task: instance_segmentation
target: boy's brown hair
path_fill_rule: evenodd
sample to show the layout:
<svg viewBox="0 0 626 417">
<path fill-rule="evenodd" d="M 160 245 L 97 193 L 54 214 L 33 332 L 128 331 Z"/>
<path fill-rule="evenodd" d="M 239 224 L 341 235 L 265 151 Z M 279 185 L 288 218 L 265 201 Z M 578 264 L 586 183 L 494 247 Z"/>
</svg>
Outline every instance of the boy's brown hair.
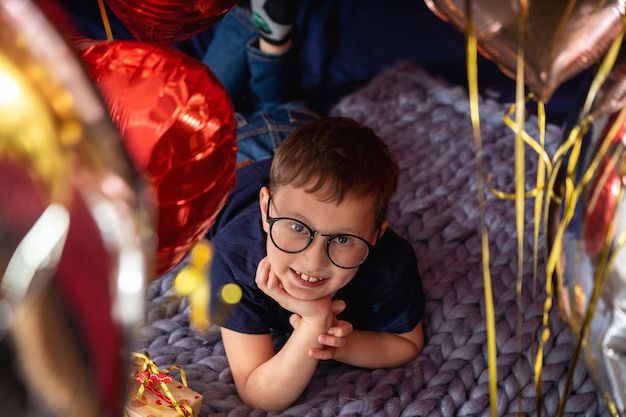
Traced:
<svg viewBox="0 0 626 417">
<path fill-rule="evenodd" d="M 271 167 L 269 188 L 271 193 L 285 184 L 300 187 L 315 181 L 306 191 L 312 193 L 327 189 L 326 201 L 340 203 L 347 194 L 362 198 L 374 197 L 376 226 L 380 226 L 386 216 L 390 200 L 397 188 L 399 173 L 398 164 L 386 145 L 370 128 L 348 118 L 340 117 L 325 117 L 299 128 L 288 137 L 278 147 Z"/>
</svg>

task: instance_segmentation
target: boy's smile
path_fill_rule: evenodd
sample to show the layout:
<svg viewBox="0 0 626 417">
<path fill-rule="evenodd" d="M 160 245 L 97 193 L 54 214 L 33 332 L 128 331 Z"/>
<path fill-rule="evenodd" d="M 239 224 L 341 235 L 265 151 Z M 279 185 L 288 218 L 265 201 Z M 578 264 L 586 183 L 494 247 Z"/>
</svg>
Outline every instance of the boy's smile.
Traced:
<svg viewBox="0 0 626 417">
<path fill-rule="evenodd" d="M 307 275 L 303 273 L 298 273 L 296 270 L 296 272 L 300 277 L 303 280 L 309 283 L 310 283 L 314 284 L 322 281 L 326 279 L 326 278 L 310 276 L 307 276 Z"/>
<path fill-rule="evenodd" d="M 341 203 L 323 201 L 327 190 L 309 194 L 304 190 L 308 187 L 297 188 L 290 185 L 281 186 L 271 197 L 268 189 L 264 187 L 260 192 L 260 205 L 263 221 L 263 227 L 268 236 L 266 245 L 268 258 L 270 262 L 272 271 L 280 281 L 285 291 L 295 298 L 306 300 L 318 299 L 332 294 L 349 283 L 359 268 L 341 268 L 331 262 L 327 250 L 327 235 L 343 235 L 354 235 L 356 239 L 361 238 L 373 245 L 377 237 L 377 232 L 374 219 L 374 203 L 372 199 L 362 199 L 351 195 L 345 196 Z M 278 248 L 270 236 L 270 225 L 267 220 L 269 214 L 273 218 L 289 218 L 294 221 L 292 226 L 298 235 L 310 239 L 307 227 L 315 231 L 312 240 L 296 247 L 305 249 L 296 253 L 288 253 Z M 275 238 L 278 233 L 275 228 L 272 232 Z M 346 239 L 346 247 L 351 243 Z"/>
<path fill-rule="evenodd" d="M 323 285 L 328 278 L 319 277 L 313 276 L 309 276 L 303 273 L 297 271 L 291 270 L 297 277 L 301 282 L 298 283 L 308 288 L 312 288 L 317 287 Z"/>
</svg>

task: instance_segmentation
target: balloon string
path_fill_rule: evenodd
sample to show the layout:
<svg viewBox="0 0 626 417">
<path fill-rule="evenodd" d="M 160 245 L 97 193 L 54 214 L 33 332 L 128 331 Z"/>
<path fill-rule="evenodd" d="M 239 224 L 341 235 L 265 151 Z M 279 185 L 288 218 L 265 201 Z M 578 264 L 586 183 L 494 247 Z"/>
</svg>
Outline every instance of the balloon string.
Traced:
<svg viewBox="0 0 626 417">
<path fill-rule="evenodd" d="M 537 286 L 539 258 L 539 242 L 541 226 L 541 217 L 544 204 L 543 193 L 537 193 L 535 197 L 534 214 L 533 258 L 532 285 L 532 299 L 534 300 L 537 294 Z M 545 103 L 538 101 L 538 113 L 539 143 L 544 155 L 546 154 L 545 147 L 545 138 L 546 120 Z M 546 175 L 549 171 L 548 166 L 551 168 L 551 163 L 546 163 L 539 153 L 537 163 L 536 183 L 538 188 L 540 183 L 543 189 L 546 179 Z M 536 384 L 537 409 L 540 416 L 541 388 Z M 533 328 L 535 328 L 535 316 L 533 313 L 532 318 Z M 535 348 L 533 339 L 531 353 L 533 354 Z M 541 366 L 538 370 L 541 375 L 542 372 Z M 537 379 L 541 381 L 541 376 Z"/>
<path fill-rule="evenodd" d="M 107 38 L 109 41 L 113 40 L 112 32 L 110 24 L 103 0 L 98 0 L 99 8 L 103 23 L 105 31 Z"/>
<path fill-rule="evenodd" d="M 587 329 L 594 314 L 597 303 L 600 293 L 603 288 L 610 271 L 609 265 L 614 261 L 613 257 L 609 258 L 610 237 L 613 233 L 615 218 L 615 213 L 610 213 L 611 222 L 606 236 L 605 241 L 593 282 L 594 282 L 592 293 L 582 325 L 579 331 L 577 343 L 572 359 L 572 364 L 569 371 L 565 389 L 565 396 L 561 401 L 559 405 L 559 409 L 562 414 L 565 406 L 565 399 L 571 389 L 573 382 L 573 375 Z M 613 141 L 605 139 L 590 164 L 573 193 L 574 199 L 571 201 L 577 202 L 585 187 L 590 181 L 607 152 Z M 606 137 L 610 139 L 615 137 L 624 124 L 626 116 L 626 108 L 622 108 L 618 114 Z M 624 187 L 620 187 L 619 193 L 617 201 L 621 201 L 624 193 Z M 616 165 L 619 156 L 614 155 L 613 165 Z M 612 412 L 614 416 L 618 415 Z"/>
<path fill-rule="evenodd" d="M 541 335 L 535 366 L 535 381 L 538 391 L 541 380 L 541 372 L 543 360 L 543 348 L 549 337 L 549 313 L 552 307 L 554 294 L 554 273 L 559 268 L 563 250 L 562 244 L 565 231 L 574 216 L 576 206 L 583 189 L 587 185 L 600 162 L 600 157 L 606 153 L 606 141 L 602 146 L 577 185 L 575 187 L 575 170 L 579 163 L 582 141 L 592 122 L 592 118 L 589 111 L 594 96 L 605 77 L 608 71 L 607 62 L 613 62 L 614 58 L 610 52 L 605 59 L 602 66 L 593 83 L 597 88 L 591 88 L 581 116 L 579 124 L 573 127 L 566 140 L 556 151 L 553 158 L 553 168 L 549 176 L 546 200 L 549 204 L 544 207 L 544 219 L 549 219 L 549 210 L 552 204 L 559 204 L 563 209 L 562 219 L 555 232 L 553 240 L 554 244 L 549 253 L 546 265 L 546 296 L 542 322 L 544 329 Z M 560 401 L 557 417 L 563 415 L 565 405 L 571 386 L 571 380 Z M 573 359 L 568 380 L 573 379 L 573 373 L 580 350 L 578 345 Z M 556 180 L 564 175 L 563 182 L 559 195 L 554 194 Z M 614 124 L 608 135 L 615 135 L 618 124 Z M 623 120 L 624 108 L 619 116 Z M 557 271 L 557 277 L 563 273 L 563 271 Z M 580 332 L 579 337 L 582 338 L 584 332 Z M 582 339 L 578 339 L 580 344 Z"/>
<path fill-rule="evenodd" d="M 617 209 L 617 204 L 610 215 L 610 220 L 609 228 L 606 235 L 604 244 L 593 280 L 594 284 L 583 322 L 579 331 L 578 337 L 564 391 L 564 395 L 560 402 L 557 415 L 559 416 L 563 415 L 567 396 L 571 390 L 573 383 L 574 373 L 582 347 L 584 341 L 598 302 L 601 293 L 607 280 L 611 270 L 610 266 L 614 260 L 614 255 L 622 249 L 624 241 L 624 236 L 622 235 L 613 251 L 613 256 L 609 257 L 611 238 L 613 234 L 615 226 L 615 216 Z M 613 417 L 619 417 L 614 403 L 612 400 L 607 402 L 608 409 Z M 617 196 L 617 201 L 622 201 L 624 194 L 624 187 L 621 186 Z M 620 156 L 614 154 L 612 164 L 615 165 Z M 620 127 L 623 123 L 623 116 L 624 110 L 621 111 L 622 119 L 619 123 Z M 610 399 L 610 395 L 607 395 L 605 399 Z M 599 154 L 596 158 L 603 156 Z M 606 136 L 610 138 L 614 136 Z"/>
<path fill-rule="evenodd" d="M 538 103 L 540 139 L 538 143 L 524 131 L 523 122 L 518 113 L 526 104 L 521 100 L 518 85 L 516 104 L 510 108 L 503 120 L 516 134 L 516 189 L 514 194 L 499 192 L 492 189 L 492 193 L 502 198 L 512 199 L 516 200 L 516 227 L 520 230 L 519 219 L 523 217 L 523 209 L 518 209 L 520 201 L 530 196 L 536 196 L 534 212 L 535 217 L 533 277 L 536 286 L 538 254 L 538 233 L 540 225 L 540 214 L 543 205 L 544 219 L 548 219 L 549 203 L 562 204 L 564 209 L 563 221 L 558 227 L 552 250 L 549 254 L 546 269 L 546 297 L 544 304 L 542 325 L 544 329 L 540 336 L 534 371 L 534 376 L 537 393 L 537 410 L 540 411 L 541 386 L 544 347 L 550 337 L 549 324 L 549 316 L 554 300 L 554 287 L 553 274 L 560 266 L 559 262 L 562 251 L 561 241 L 566 227 L 573 217 L 577 199 L 582 192 L 581 188 L 588 182 L 598 163 L 592 163 L 582 181 L 575 188 L 573 174 L 578 164 L 583 138 L 593 121 L 593 115 L 589 113 L 593 100 L 612 67 L 622 41 L 623 31 L 614 41 L 601 64 L 588 93 L 579 122 L 571 131 L 567 139 L 557 150 L 551 159 L 545 150 L 545 108 L 542 102 Z M 521 142 L 528 145 L 538 154 L 537 186 L 533 191 L 523 192 L 525 187 L 520 187 L 520 180 L 523 184 L 523 169 L 520 175 L 518 162 L 524 158 L 517 151 Z M 565 174 L 564 194 L 555 196 L 553 191 L 557 178 Z M 523 69 L 520 76 L 520 69 L 523 65 L 523 48 L 518 44 L 518 69 L 517 80 L 523 80 Z M 567 397 L 567 389 L 566 395 L 562 397 L 558 416 L 562 415 Z M 548 188 L 545 206 L 543 202 L 543 194 L 538 191 Z M 521 235 L 518 231 L 518 253 L 522 254 L 523 247 L 519 246 Z M 547 188 L 544 182 L 547 176 L 550 183 Z M 518 292 L 520 282 L 519 277 L 520 269 L 518 264 Z M 515 122 L 510 117 L 514 111 L 516 115 Z M 519 33 L 523 32 L 522 26 Z M 519 42 L 523 45 L 521 38 Z"/>
<path fill-rule="evenodd" d="M 544 347 L 550 337 L 549 324 L 549 314 L 552 309 L 555 291 L 553 277 L 554 271 L 559 267 L 563 248 L 562 244 L 566 227 L 574 216 L 577 198 L 580 194 L 580 188 L 574 188 L 573 167 L 577 166 L 580 154 L 578 150 L 588 124 L 584 126 L 574 126 L 568 140 L 571 150 L 570 159 L 565 166 L 562 158 L 556 159 L 554 165 L 554 169 L 549 180 L 547 201 L 551 204 L 545 204 L 544 219 L 548 219 L 549 208 L 555 202 L 562 206 L 563 212 L 562 220 L 555 233 L 554 244 L 548 256 L 546 267 L 546 283 L 545 288 L 546 296 L 544 304 L 542 324 L 544 328 L 540 338 L 535 367 L 535 380 L 537 395 L 539 395 L 542 371 Z M 563 179 L 563 190 L 559 196 L 554 196 L 553 191 L 557 178 L 566 173 Z M 567 389 L 561 399 L 562 405 L 567 401 Z M 563 409 L 559 409 L 557 416 L 562 416 Z"/>
<path fill-rule="evenodd" d="M 540 136 L 540 141 L 538 142 L 522 128 L 519 127 L 518 122 L 511 119 L 511 114 L 516 113 L 519 107 L 524 106 L 524 101 L 520 105 L 516 103 L 509 107 L 503 117 L 503 122 L 515 133 L 521 135 L 521 139 L 538 155 L 538 165 L 543 173 L 538 172 L 538 180 L 535 188 L 524 193 L 524 198 L 536 197 L 545 190 L 546 186 L 545 181 L 546 176 L 550 176 L 553 168 L 552 164 L 552 160 L 545 149 L 545 129 L 546 121 L 545 106 L 543 102 L 538 102 L 538 121 Z M 490 187 L 491 193 L 501 199 L 506 199 L 513 200 L 516 198 L 514 193 L 507 193 Z M 526 101 L 535 97 L 531 92 L 526 98 Z M 488 182 L 491 182 L 491 175 L 489 175 Z"/>
<path fill-rule="evenodd" d="M 574 188 L 575 169 L 578 165 L 580 156 L 580 148 L 583 137 L 591 123 L 591 116 L 587 113 L 583 113 L 581 124 L 573 128 L 567 140 L 559 149 L 555 155 L 555 168 L 548 188 L 550 194 L 549 199 L 561 205 L 563 210 L 562 220 L 557 229 L 553 240 L 554 244 L 548 255 L 546 267 L 546 299 L 544 311 L 544 326 L 547 326 L 547 316 L 552 304 L 553 290 L 553 274 L 560 264 L 563 248 L 562 243 L 565 231 L 573 217 L 579 199 L 585 188 L 592 178 L 609 147 L 611 141 L 604 141 L 578 183 Z M 566 401 L 572 386 L 573 374 L 580 352 L 582 341 L 594 311 L 599 291 L 606 277 L 598 270 L 595 275 L 592 296 L 585 318 L 578 335 L 578 341 L 573 357 L 563 396 L 560 401 L 557 417 L 563 415 Z M 617 130 L 623 125 L 626 114 L 626 107 L 619 112 L 616 121 L 609 131 L 607 137 L 615 137 Z M 562 194 L 556 197 L 551 194 L 556 180 L 560 175 L 565 175 Z M 567 165 L 561 166 L 568 151 L 570 152 Z M 540 347 L 540 353 L 546 340 L 542 339 Z M 548 218 L 547 208 L 543 218 Z M 603 269 L 604 262 L 598 263 Z M 587 111 L 589 106 L 584 106 Z M 539 363 L 539 356 L 536 367 Z M 561 275 L 562 271 L 557 276 Z"/>
<path fill-rule="evenodd" d="M 474 33 L 471 15 L 471 1 L 466 2 L 467 28 L 466 32 L 467 72 L 471 119 L 474 136 L 477 179 L 477 191 L 480 210 L 482 249 L 482 263 L 484 286 L 486 327 L 487 333 L 488 361 L 490 408 L 492 417 L 497 417 L 497 363 L 495 329 L 494 305 L 489 262 L 489 244 L 488 231 L 486 223 L 486 208 L 483 176 L 482 143 L 480 127 L 477 72 L 477 41 Z"/>
<path fill-rule="evenodd" d="M 503 120 L 515 133 L 520 133 L 526 145 L 527 145 L 537 153 L 542 162 L 549 172 L 552 170 L 552 160 L 541 143 L 538 144 L 533 137 L 528 134 L 523 128 L 519 129 L 518 123 L 512 120 L 509 116 L 513 113 L 516 112 L 518 107 L 524 105 L 524 102 L 518 106 L 517 104 L 510 107 L 504 115 Z M 532 93 L 528 95 L 527 99 L 534 99 L 535 97 Z M 537 102 L 540 108 L 539 111 L 541 114 L 541 107 L 543 107 L 543 103 Z M 540 113 L 538 118 L 545 117 L 545 110 L 543 117 Z"/>
<path fill-rule="evenodd" d="M 540 387 L 542 376 L 543 354 L 544 346 L 550 335 L 548 328 L 549 324 L 549 313 L 552 306 L 554 290 L 554 285 L 551 272 L 546 272 L 545 292 L 546 296 L 544 303 L 542 318 L 542 325 L 544 328 L 540 335 L 534 370 L 534 378 L 537 401 L 536 407 L 539 411 L 541 405 L 539 400 L 541 393 Z M 561 160 L 556 160 L 553 166 L 553 170 L 549 177 L 547 187 L 546 203 L 544 207 L 544 225 L 545 231 L 548 231 L 548 226 L 545 222 L 548 218 L 550 207 L 556 203 L 561 204 L 565 197 L 554 195 L 555 185 L 559 173 L 561 169 Z M 552 264 L 556 269 L 560 264 L 554 261 L 559 258 L 562 251 L 562 236 L 564 232 L 564 228 L 559 227 L 553 240 L 555 244 L 550 252 L 547 263 L 546 270 L 549 270 Z M 567 187 L 568 182 L 564 181 L 564 187 Z M 563 218 L 567 217 L 569 213 L 564 213 Z"/>
<path fill-rule="evenodd" d="M 590 164 L 580 181 L 577 187 L 574 187 L 573 171 L 577 165 L 580 154 L 580 146 L 583 138 L 592 122 L 592 116 L 589 112 L 595 95 L 602 84 L 615 61 L 617 52 L 621 46 L 624 30 L 614 41 L 603 61 L 598 72 L 594 78 L 582 111 L 579 124 L 572 129 L 567 139 L 557 150 L 553 158 L 554 162 L 554 167 L 548 188 L 550 201 L 561 204 L 563 208 L 563 215 L 562 220 L 557 229 L 553 240 L 555 244 L 548 254 L 546 265 L 546 304 L 544 310 L 544 325 L 546 325 L 547 311 L 551 306 L 552 288 L 552 279 L 555 271 L 560 263 L 562 252 L 562 241 L 565 230 L 573 217 L 578 197 L 582 192 L 582 188 L 589 182 L 599 163 L 601 155 L 605 154 L 608 141 L 603 143 L 600 150 Z M 565 174 L 562 195 L 555 197 L 552 193 L 556 180 L 561 174 Z M 570 151 L 567 171 L 562 173 L 561 166 L 568 152 Z M 615 123 L 609 133 L 609 137 L 614 134 L 620 123 Z M 618 118 L 623 120 L 625 109 L 622 109 Z M 548 205 L 543 218 L 548 219 Z M 565 397 L 561 400 L 564 404 Z"/>
<path fill-rule="evenodd" d="M 524 246 L 524 229 L 525 197 L 524 193 L 525 187 L 525 145 L 522 134 L 525 115 L 524 68 L 524 53 L 524 39 L 527 10 L 526 0 L 519 0 L 518 28 L 516 82 L 516 123 L 521 128 L 517 130 L 515 140 L 515 197 L 515 207 L 517 238 L 517 250 L 518 254 L 516 292 L 517 300 L 517 339 L 518 353 L 516 361 L 518 375 L 521 375 L 522 329 L 522 297 Z M 521 410 L 521 385 L 518 377 L 517 382 L 517 395 L 518 409 Z"/>
</svg>

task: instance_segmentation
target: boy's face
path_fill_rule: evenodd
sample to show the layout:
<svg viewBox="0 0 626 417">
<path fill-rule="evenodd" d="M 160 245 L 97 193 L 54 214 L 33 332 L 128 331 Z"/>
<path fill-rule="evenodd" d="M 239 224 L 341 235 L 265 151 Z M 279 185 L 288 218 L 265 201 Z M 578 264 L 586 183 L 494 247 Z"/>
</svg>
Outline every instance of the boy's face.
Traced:
<svg viewBox="0 0 626 417">
<path fill-rule="evenodd" d="M 272 196 L 265 186 L 260 193 L 260 207 L 262 215 L 263 228 L 268 235 L 266 244 L 268 257 L 272 270 L 281 282 L 285 291 L 293 297 L 305 300 L 312 300 L 331 295 L 350 282 L 359 268 L 344 269 L 337 266 L 328 258 L 326 247 L 327 237 L 317 235 L 304 251 L 297 253 L 287 253 L 276 247 L 269 235 L 270 227 L 267 221 L 268 205 L 271 218 L 286 217 L 294 219 L 309 227 L 316 232 L 323 234 L 348 234 L 360 237 L 373 245 L 376 241 L 378 233 L 374 218 L 374 199 L 362 199 L 347 195 L 340 204 L 321 201 L 320 197 L 323 193 L 310 194 L 304 191 L 308 187 L 298 188 L 287 185 L 279 188 Z M 387 226 L 386 221 L 380 234 Z M 310 232 L 303 229 L 305 235 Z"/>
</svg>

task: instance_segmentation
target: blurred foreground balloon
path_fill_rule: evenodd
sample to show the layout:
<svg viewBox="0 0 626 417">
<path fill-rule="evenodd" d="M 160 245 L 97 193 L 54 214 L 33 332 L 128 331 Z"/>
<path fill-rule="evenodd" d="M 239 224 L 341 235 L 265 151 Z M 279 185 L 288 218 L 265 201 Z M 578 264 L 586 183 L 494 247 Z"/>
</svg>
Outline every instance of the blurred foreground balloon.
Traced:
<svg viewBox="0 0 626 417">
<path fill-rule="evenodd" d="M 240 0 L 106 0 L 109 7 L 135 38 L 140 41 L 162 44 L 174 44 L 190 38 L 214 25 L 230 10 L 238 4 Z"/>
<path fill-rule="evenodd" d="M 34 3 L 24 0 L 1 0 L 0 5 L 0 165 L 0 367 L 2 371 L 0 393 L 5 415 L 100 416 L 120 416 L 123 402 L 121 387 L 125 380 L 134 328 L 143 318 L 147 255 L 153 253 L 153 233 L 149 213 L 145 211 L 144 187 L 125 153 L 121 139 L 98 93 L 73 50 Z"/>
<path fill-rule="evenodd" d="M 626 156 L 624 115 L 622 111 L 594 122 L 599 134 L 586 137 L 579 157 L 573 151 L 567 158 L 577 158 L 571 166 L 576 168 L 569 174 L 562 168 L 553 190 L 557 198 L 551 202 L 548 220 L 549 226 L 548 244 L 551 255 L 557 254 L 556 272 L 558 304 L 562 315 L 576 336 L 582 338 L 580 348 L 588 369 L 613 415 L 626 415 L 626 249 L 626 208 L 624 197 L 626 182 Z"/>
<path fill-rule="evenodd" d="M 135 165 L 153 189 L 153 204 L 158 217 L 158 246 L 155 273 L 161 274 L 173 268 L 207 232 L 235 185 L 236 141 L 236 128 L 232 104 L 223 86 L 206 65 L 171 47 L 131 41 L 109 41 L 95 44 L 85 50 L 82 56 L 103 94 L 114 120 L 121 130 L 126 147 Z"/>
<path fill-rule="evenodd" d="M 562 83 L 591 66 L 602 57 L 612 42 L 619 34 L 623 26 L 624 0 L 553 0 L 547 1 L 529 0 L 527 17 L 523 34 L 524 44 L 524 82 L 540 101 L 547 103 L 554 92 Z M 520 13 L 520 1 L 484 0 L 472 0 L 471 17 L 479 50 L 485 56 L 496 63 L 505 75 L 515 79 L 518 55 L 518 17 Z M 463 31 L 467 28 L 469 16 L 465 10 L 466 0 L 425 0 L 426 5 L 442 19 L 450 22 Z"/>
</svg>

